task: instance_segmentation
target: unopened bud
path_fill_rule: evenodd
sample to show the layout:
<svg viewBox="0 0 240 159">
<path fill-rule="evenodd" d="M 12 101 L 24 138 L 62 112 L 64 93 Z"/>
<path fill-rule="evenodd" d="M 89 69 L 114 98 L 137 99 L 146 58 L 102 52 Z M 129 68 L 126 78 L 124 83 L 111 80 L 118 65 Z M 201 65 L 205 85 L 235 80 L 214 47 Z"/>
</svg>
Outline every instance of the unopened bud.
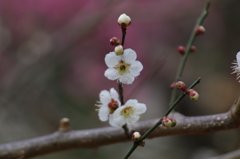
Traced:
<svg viewBox="0 0 240 159">
<path fill-rule="evenodd" d="M 137 141 L 141 138 L 141 134 L 138 132 L 134 132 L 132 135 L 132 140 L 136 142 Z"/>
<path fill-rule="evenodd" d="M 60 120 L 60 124 L 59 131 L 69 131 L 70 129 L 70 120 L 67 118 L 63 118 Z"/>
<path fill-rule="evenodd" d="M 184 91 L 186 90 L 186 84 L 184 82 L 180 81 L 177 81 L 179 82 L 175 82 L 177 83 L 175 84 L 177 89 Z"/>
<path fill-rule="evenodd" d="M 198 92 L 193 89 L 190 89 L 186 92 L 188 92 L 190 99 L 194 101 L 198 100 L 199 96 Z"/>
<path fill-rule="evenodd" d="M 168 127 L 175 127 L 176 125 L 176 120 L 168 117 L 166 115 L 164 118 L 163 116 L 162 122 L 163 126 Z"/>
<path fill-rule="evenodd" d="M 123 46 L 121 45 L 117 45 L 114 50 L 114 51 L 116 54 L 117 55 L 122 55 L 124 51 L 123 48 Z"/>
<path fill-rule="evenodd" d="M 118 19 L 118 24 L 123 28 L 125 28 L 131 24 L 131 18 L 124 13 L 123 15 L 122 13 Z"/>
<path fill-rule="evenodd" d="M 205 28 L 202 26 L 198 26 L 195 31 L 196 36 L 197 35 L 201 35 L 205 33 Z"/>
<path fill-rule="evenodd" d="M 114 46 L 116 46 L 120 44 L 120 40 L 118 38 L 114 37 L 113 36 L 110 40 L 110 44 Z"/>
<path fill-rule="evenodd" d="M 144 147 L 145 145 L 145 141 L 144 139 L 141 143 L 140 142 L 138 146 Z"/>
<path fill-rule="evenodd" d="M 195 46 L 191 46 L 190 48 L 190 52 L 192 52 L 192 53 L 196 52 L 196 47 Z"/>
<path fill-rule="evenodd" d="M 179 47 L 177 49 L 180 54 L 183 55 L 185 54 L 185 47 L 181 46 L 177 46 Z"/>
</svg>

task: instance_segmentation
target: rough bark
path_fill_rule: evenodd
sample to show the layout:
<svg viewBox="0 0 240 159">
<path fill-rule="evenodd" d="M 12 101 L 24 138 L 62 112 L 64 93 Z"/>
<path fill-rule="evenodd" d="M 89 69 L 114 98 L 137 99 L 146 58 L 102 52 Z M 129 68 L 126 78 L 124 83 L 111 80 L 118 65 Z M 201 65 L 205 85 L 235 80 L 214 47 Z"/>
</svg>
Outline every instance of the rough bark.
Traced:
<svg viewBox="0 0 240 159">
<path fill-rule="evenodd" d="M 52 134 L 40 137 L 16 142 L 4 144 L 0 145 L 0 159 L 23 159 L 63 150 L 72 149 L 91 148 L 95 148 L 100 146 L 112 144 L 122 142 L 127 142 L 132 140 L 125 136 L 124 130 L 120 128 L 108 127 L 84 130 L 69 130 L 68 122 L 66 126 L 66 118 L 60 125 L 59 131 L 55 132 Z M 232 108 L 228 112 L 220 114 L 204 116 L 188 117 L 182 115 L 178 113 L 172 113 L 170 116 L 176 119 L 177 123 L 176 127 L 172 128 L 168 128 L 161 126 L 154 130 L 154 132 L 148 137 L 150 138 L 183 134 L 189 134 L 200 135 L 217 131 L 240 128 L 240 100 L 232 106 Z M 130 132 L 138 130 L 142 134 L 144 133 L 153 125 L 158 121 L 158 119 L 149 120 L 140 122 L 128 128 Z"/>
</svg>

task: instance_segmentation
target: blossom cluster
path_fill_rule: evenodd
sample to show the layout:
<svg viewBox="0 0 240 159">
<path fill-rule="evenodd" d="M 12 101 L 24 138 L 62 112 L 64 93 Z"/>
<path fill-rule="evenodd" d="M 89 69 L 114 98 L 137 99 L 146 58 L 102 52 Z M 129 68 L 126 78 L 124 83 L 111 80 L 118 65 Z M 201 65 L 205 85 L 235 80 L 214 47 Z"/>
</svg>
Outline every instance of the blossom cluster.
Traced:
<svg viewBox="0 0 240 159">
<path fill-rule="evenodd" d="M 114 88 L 111 88 L 110 91 L 104 90 L 100 92 L 100 103 L 95 106 L 99 106 L 99 118 L 101 121 L 105 121 L 109 120 L 109 124 L 112 126 L 116 127 L 120 127 L 126 124 L 130 125 L 133 124 L 139 120 L 141 114 L 145 112 L 147 108 L 146 109 L 146 105 L 142 103 L 137 103 L 139 102 L 135 99 L 131 99 L 126 102 L 123 106 L 120 105 L 119 96 L 117 92 Z"/>
<path fill-rule="evenodd" d="M 120 102 L 118 92 L 113 88 L 111 88 L 110 91 L 104 90 L 100 91 L 100 102 L 95 106 L 99 107 L 98 112 L 99 118 L 101 121 L 105 121 L 109 120 L 109 125 L 116 127 L 121 127 L 126 124 L 130 125 L 133 124 L 139 120 L 141 114 L 147 110 L 146 105 L 142 103 L 138 103 L 138 100 L 134 99 L 130 99 L 124 104 Z M 114 51 L 109 53 L 105 56 L 105 62 L 108 67 L 104 74 L 109 80 L 116 80 L 121 84 L 132 84 L 137 76 L 139 76 L 141 71 L 142 71 L 143 67 L 142 63 L 136 60 L 137 59 L 137 55 L 135 51 L 129 48 L 124 50 L 123 46 L 120 44 L 120 40 L 114 37 L 109 40 L 111 45 L 115 46 Z M 118 23 L 124 31 L 131 23 L 131 18 L 125 14 L 122 14 L 118 19 Z"/>
</svg>

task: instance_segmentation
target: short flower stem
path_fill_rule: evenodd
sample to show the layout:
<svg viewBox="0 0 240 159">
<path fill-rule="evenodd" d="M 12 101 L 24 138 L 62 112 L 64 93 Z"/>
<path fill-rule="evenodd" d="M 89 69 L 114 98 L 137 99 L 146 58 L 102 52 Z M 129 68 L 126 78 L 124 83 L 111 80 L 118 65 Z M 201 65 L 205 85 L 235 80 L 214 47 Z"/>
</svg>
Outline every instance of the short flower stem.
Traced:
<svg viewBox="0 0 240 159">
<path fill-rule="evenodd" d="M 126 28 L 122 28 L 122 44 L 121 42 L 122 46 L 124 46 L 125 39 L 126 33 Z"/>
<path fill-rule="evenodd" d="M 183 56 L 180 63 L 178 71 L 176 75 L 175 82 L 179 81 L 180 80 L 181 80 L 184 68 L 190 52 L 190 49 L 196 37 L 195 30 L 198 26 L 202 24 L 207 15 L 207 12 L 210 5 L 210 1 L 205 3 L 204 8 L 202 13 L 198 19 L 192 32 L 186 47 L 186 52 Z M 177 93 L 177 90 L 174 86 L 174 90 L 173 88 L 170 104 L 172 104 L 174 100 L 175 101 Z"/>
<path fill-rule="evenodd" d="M 185 97 L 186 93 L 182 93 L 178 98 L 172 105 L 159 121 L 153 126 L 142 136 L 138 142 L 134 142 L 133 146 L 132 147 L 129 151 L 124 158 L 124 159 L 128 159 L 128 158 L 134 151 L 143 140 L 153 131 L 161 124 L 162 124 L 162 120 L 164 116 L 168 116 L 170 112 L 174 109 L 179 102 Z M 201 78 L 199 78 L 187 89 L 190 89 L 194 87 L 199 83 L 200 83 Z"/>
</svg>

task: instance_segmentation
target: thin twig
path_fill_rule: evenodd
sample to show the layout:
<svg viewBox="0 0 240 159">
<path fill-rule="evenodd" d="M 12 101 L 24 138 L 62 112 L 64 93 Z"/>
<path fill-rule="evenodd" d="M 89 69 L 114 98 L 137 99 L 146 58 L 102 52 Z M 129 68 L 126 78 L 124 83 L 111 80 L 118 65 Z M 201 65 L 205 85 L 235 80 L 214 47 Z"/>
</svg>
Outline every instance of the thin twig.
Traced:
<svg viewBox="0 0 240 159">
<path fill-rule="evenodd" d="M 208 2 L 206 2 L 206 5 L 205 3 L 203 11 L 197 21 L 193 30 L 191 34 L 188 42 L 186 48 L 186 52 L 183 56 L 181 60 L 180 64 L 178 68 L 179 68 L 175 78 L 175 82 L 179 81 L 180 80 L 181 80 L 184 68 L 185 68 L 185 65 L 190 53 L 190 49 L 196 37 L 195 31 L 198 26 L 202 24 L 207 15 L 207 12 L 210 5 L 210 1 Z M 177 89 L 175 88 L 173 88 L 172 95 L 171 94 L 170 106 L 176 99 L 177 93 Z"/>
</svg>

